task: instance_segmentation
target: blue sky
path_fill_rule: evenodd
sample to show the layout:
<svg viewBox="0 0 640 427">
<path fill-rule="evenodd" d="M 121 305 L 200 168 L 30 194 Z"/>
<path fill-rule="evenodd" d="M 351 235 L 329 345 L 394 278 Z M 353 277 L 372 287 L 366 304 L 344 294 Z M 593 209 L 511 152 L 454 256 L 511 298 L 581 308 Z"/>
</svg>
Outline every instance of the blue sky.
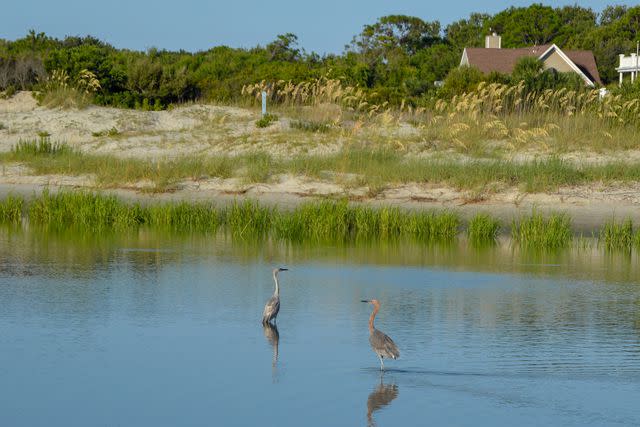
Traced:
<svg viewBox="0 0 640 427">
<path fill-rule="evenodd" d="M 213 46 L 252 47 L 258 44 L 264 45 L 282 33 L 290 32 L 298 34 L 300 45 L 308 51 L 339 53 L 364 24 L 373 23 L 378 17 L 390 14 L 404 14 L 417 16 L 425 20 L 439 20 L 443 25 L 468 16 L 472 11 L 494 13 L 512 5 L 517 6 L 528 6 L 532 1 L 515 1 L 487 0 L 480 2 L 453 0 L 433 2 L 422 0 L 317 0 L 313 1 L 293 0 L 171 0 L 121 0 L 99 1 L 62 0 L 16 1 L 9 0 L 2 8 L 3 18 L 0 27 L 0 38 L 13 39 L 24 36 L 31 28 L 60 38 L 66 35 L 93 35 L 118 47 L 142 50 L 153 47 L 194 51 L 207 49 Z M 599 12 L 608 4 L 638 4 L 631 1 L 608 1 L 587 0 L 578 2 Z M 578 3 L 573 1 L 542 2 L 553 7 Z"/>
</svg>

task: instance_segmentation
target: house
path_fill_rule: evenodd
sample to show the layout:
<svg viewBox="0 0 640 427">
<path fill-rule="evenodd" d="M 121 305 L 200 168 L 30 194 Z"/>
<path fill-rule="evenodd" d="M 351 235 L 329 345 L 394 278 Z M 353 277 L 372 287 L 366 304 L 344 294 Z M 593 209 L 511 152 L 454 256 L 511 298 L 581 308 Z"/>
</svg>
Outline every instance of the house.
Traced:
<svg viewBox="0 0 640 427">
<path fill-rule="evenodd" d="M 638 53 L 633 53 L 629 56 L 625 56 L 624 54 L 619 54 L 619 67 L 616 68 L 619 74 L 619 84 L 621 85 L 623 82 L 623 77 L 624 73 L 630 74 L 631 83 L 633 83 L 636 79 L 640 70 L 639 63 L 639 57 Z"/>
<path fill-rule="evenodd" d="M 485 37 L 485 48 L 464 48 L 460 66 L 474 66 L 484 73 L 497 72 L 510 75 L 519 59 L 526 56 L 536 57 L 542 61 L 545 69 L 554 69 L 560 72 L 574 72 L 580 76 L 588 86 L 602 85 L 594 56 L 591 51 L 577 50 L 568 50 L 564 51 L 554 44 L 543 45 L 524 48 L 506 49 L 501 48 L 501 37 L 495 33 Z"/>
</svg>

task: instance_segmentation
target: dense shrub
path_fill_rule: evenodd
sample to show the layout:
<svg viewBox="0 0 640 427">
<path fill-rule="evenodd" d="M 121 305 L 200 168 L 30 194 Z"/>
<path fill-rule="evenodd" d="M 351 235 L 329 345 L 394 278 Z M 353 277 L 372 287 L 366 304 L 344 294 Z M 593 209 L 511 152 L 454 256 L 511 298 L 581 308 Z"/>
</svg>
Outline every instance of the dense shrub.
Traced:
<svg viewBox="0 0 640 427">
<path fill-rule="evenodd" d="M 173 103 L 199 99 L 228 102 L 238 100 L 243 86 L 260 82 L 291 81 L 295 84 L 326 76 L 366 91 L 374 103 L 417 104 L 438 94 L 449 97 L 472 89 L 482 80 L 492 83 L 508 83 L 522 80 L 531 91 L 562 87 L 575 88 L 581 84 L 578 78 L 549 70 L 541 72 L 530 62 L 519 66 L 513 79 L 497 74 L 482 77 L 477 71 L 457 68 L 464 47 L 481 46 L 490 28 L 502 34 L 503 48 L 511 48 L 554 43 L 564 49 L 586 49 L 593 50 L 604 84 L 615 82 L 618 55 L 635 50 L 636 34 L 640 33 L 640 7 L 609 6 L 599 14 L 590 9 L 575 5 L 555 8 L 538 4 L 525 7 L 511 7 L 493 15 L 474 13 L 443 28 L 439 22 L 403 15 L 384 16 L 372 24 L 365 25 L 341 54 L 320 55 L 305 52 L 298 44 L 297 36 L 290 33 L 277 36 L 274 41 L 251 49 L 237 49 L 221 46 L 194 53 L 183 51 L 174 52 L 152 49 L 142 52 L 116 48 L 91 36 L 56 39 L 31 30 L 25 37 L 12 41 L 0 40 L 0 93 L 8 88 L 31 89 L 56 69 L 75 77 L 83 70 L 93 72 L 102 88 L 92 99 L 98 104 L 151 109 L 165 108 Z M 437 92 L 433 83 L 447 78 L 443 89 Z"/>
</svg>

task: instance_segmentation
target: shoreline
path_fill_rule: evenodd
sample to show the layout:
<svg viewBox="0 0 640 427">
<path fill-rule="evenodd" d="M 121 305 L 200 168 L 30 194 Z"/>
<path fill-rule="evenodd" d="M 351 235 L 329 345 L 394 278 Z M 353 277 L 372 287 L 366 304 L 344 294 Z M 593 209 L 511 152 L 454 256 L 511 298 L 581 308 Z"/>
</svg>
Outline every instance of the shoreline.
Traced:
<svg viewBox="0 0 640 427">
<path fill-rule="evenodd" d="M 349 197 L 349 193 L 314 194 L 293 191 L 266 184 L 247 185 L 235 191 L 227 188 L 185 186 L 172 192 L 154 193 L 147 193 L 132 189 L 117 188 L 103 189 L 72 183 L 50 182 L 3 182 L 0 178 L 0 200 L 10 195 L 22 196 L 26 199 L 41 195 L 45 190 L 55 193 L 62 191 L 87 191 L 114 196 L 126 202 L 146 204 L 170 202 L 212 202 L 219 206 L 226 206 L 238 200 L 254 200 L 266 206 L 289 210 L 309 201 L 348 199 L 350 204 L 370 206 L 376 208 L 387 206 L 396 207 L 405 210 L 449 210 L 458 214 L 463 221 L 468 221 L 478 213 L 486 213 L 499 220 L 503 225 L 502 230 L 510 229 L 512 221 L 536 211 L 546 216 L 552 213 L 565 213 L 570 217 L 572 232 L 587 236 L 598 232 L 604 224 L 614 219 L 618 221 L 630 218 L 635 224 L 640 223 L 640 210 L 636 203 L 625 203 L 617 201 L 584 197 L 580 200 L 571 199 L 567 200 L 558 194 L 534 194 L 510 195 L 506 201 L 503 194 L 497 194 L 493 199 L 470 202 L 455 196 L 450 189 L 437 189 L 428 196 L 409 195 L 405 189 L 392 189 L 382 197 L 369 198 L 363 197 Z"/>
</svg>

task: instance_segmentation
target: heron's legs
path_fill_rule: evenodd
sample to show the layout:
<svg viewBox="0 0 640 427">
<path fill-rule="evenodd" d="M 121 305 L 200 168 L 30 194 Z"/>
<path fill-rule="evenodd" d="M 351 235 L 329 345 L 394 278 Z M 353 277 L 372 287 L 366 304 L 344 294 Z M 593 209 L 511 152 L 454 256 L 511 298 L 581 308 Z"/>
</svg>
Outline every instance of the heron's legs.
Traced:
<svg viewBox="0 0 640 427">
<path fill-rule="evenodd" d="M 381 371 L 384 371 L 385 370 L 382 356 L 378 355 L 378 356 L 380 360 L 381 368 L 380 367 Z"/>
</svg>

